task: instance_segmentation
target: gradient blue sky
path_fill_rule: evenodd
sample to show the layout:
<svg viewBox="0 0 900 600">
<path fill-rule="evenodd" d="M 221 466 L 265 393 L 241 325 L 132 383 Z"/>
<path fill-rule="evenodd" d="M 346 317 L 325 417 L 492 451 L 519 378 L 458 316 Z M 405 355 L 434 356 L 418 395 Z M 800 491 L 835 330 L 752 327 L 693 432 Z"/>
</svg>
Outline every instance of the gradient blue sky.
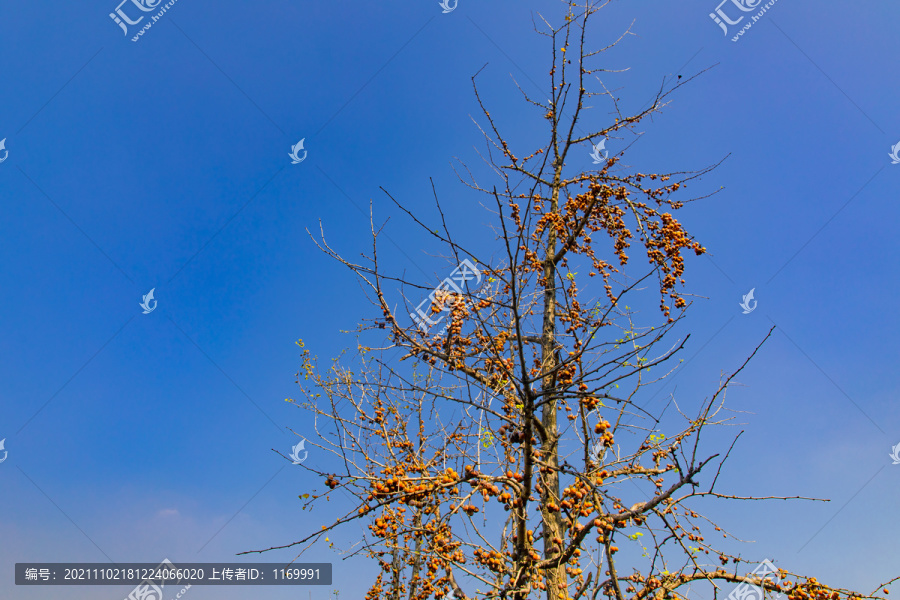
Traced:
<svg viewBox="0 0 900 600">
<path fill-rule="evenodd" d="M 528 91 L 546 96 L 547 41 L 531 32 L 533 10 L 558 17 L 561 3 L 459 0 L 457 10 L 443 15 L 437 2 L 255 2 L 180 0 L 135 44 L 108 18 L 117 1 L 7 2 L 0 7 L 0 132 L 10 156 L 0 166 L 0 434 L 10 455 L 0 466 L 0 598 L 110 600 L 124 597 L 129 588 L 15 588 L 14 562 L 132 562 L 237 560 L 234 553 L 291 542 L 340 511 L 340 501 L 311 514 L 299 510 L 298 497 L 317 483 L 280 457 L 310 425 L 284 398 L 294 396 L 299 337 L 323 359 L 355 342 L 338 332 L 374 315 L 349 272 L 317 252 L 305 231 L 323 223 L 330 243 L 350 257 L 369 250 L 367 206 L 371 198 L 379 221 L 389 218 L 380 258 L 426 285 L 440 281 L 449 267 L 378 190 L 379 185 L 432 220 L 431 177 L 459 236 L 490 254 L 489 216 L 451 170 L 453 156 L 476 166 L 483 143 L 470 116 L 479 117 L 469 78 L 484 65 L 481 88 L 498 121 L 529 151 L 543 143 L 545 122 L 518 99 L 510 74 Z M 609 69 L 631 69 L 608 78 L 627 110 L 641 108 L 665 79 L 716 66 L 677 94 L 665 111 L 644 125 L 626 160 L 643 171 L 692 170 L 731 156 L 693 191 L 722 193 L 684 209 L 681 219 L 711 253 L 688 263 L 689 291 L 699 295 L 681 333 L 690 331 L 683 370 L 650 401 L 658 407 L 670 391 L 689 404 L 711 393 L 721 373 L 737 367 L 774 323 L 779 327 L 728 395 L 743 434 L 720 482 L 737 494 L 818 496 L 830 503 L 715 504 L 704 508 L 746 541 L 740 553 L 863 591 L 899 573 L 900 469 L 887 455 L 900 440 L 897 371 L 900 329 L 896 320 L 899 168 L 887 156 L 900 137 L 896 46 L 900 7 L 895 2 L 779 1 L 737 44 L 708 18 L 717 1 L 680 3 L 646 0 L 615 2 L 603 11 L 591 41 L 604 46 L 633 21 L 635 34 L 606 56 Z M 372 567 L 318 546 L 307 557 L 334 563 L 335 584 L 344 599 L 361 598 Z M 193 587 L 189 599 L 249 597 L 241 588 Z M 307 589 L 253 588 L 254 598 L 307 598 Z M 137 303 L 153 287 L 159 308 L 145 316 Z M 754 287 L 759 308 L 745 316 L 737 304 Z M 302 137 L 309 155 L 292 166 L 287 152 Z M 353 527 L 332 537 L 344 549 L 360 538 Z M 294 551 L 248 557 L 248 561 L 290 561 Z M 598 101 L 590 119 L 606 125 L 610 109 Z M 591 167 L 588 146 L 571 163 Z M 612 153 L 635 139 L 608 140 Z"/>
</svg>

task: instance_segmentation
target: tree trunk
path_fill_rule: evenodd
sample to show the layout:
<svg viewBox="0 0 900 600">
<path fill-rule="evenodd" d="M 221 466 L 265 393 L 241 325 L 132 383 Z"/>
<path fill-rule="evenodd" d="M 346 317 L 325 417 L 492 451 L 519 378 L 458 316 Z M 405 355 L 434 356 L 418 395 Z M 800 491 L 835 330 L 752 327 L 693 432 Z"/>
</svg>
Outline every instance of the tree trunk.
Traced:
<svg viewBox="0 0 900 600">
<path fill-rule="evenodd" d="M 554 392 L 557 378 L 555 374 L 543 377 L 541 400 L 545 402 L 541 417 L 545 438 L 541 443 L 542 459 L 548 466 L 541 470 L 541 508 L 543 520 L 544 559 L 554 557 L 562 549 L 553 542 L 554 538 L 565 539 L 560 511 L 550 512 L 549 504 L 559 505 L 560 497 L 558 468 L 558 437 L 557 414 L 558 402 Z M 542 329 L 542 372 L 552 371 L 558 364 L 557 342 L 555 334 L 557 301 L 556 292 L 556 266 L 553 260 L 556 254 L 556 229 L 550 226 L 544 260 L 544 307 Z M 547 572 L 547 600 L 562 600 L 568 597 L 564 564 Z M 559 207 L 559 184 L 561 176 L 561 161 L 557 164 L 551 198 L 551 212 L 557 212 Z"/>
</svg>

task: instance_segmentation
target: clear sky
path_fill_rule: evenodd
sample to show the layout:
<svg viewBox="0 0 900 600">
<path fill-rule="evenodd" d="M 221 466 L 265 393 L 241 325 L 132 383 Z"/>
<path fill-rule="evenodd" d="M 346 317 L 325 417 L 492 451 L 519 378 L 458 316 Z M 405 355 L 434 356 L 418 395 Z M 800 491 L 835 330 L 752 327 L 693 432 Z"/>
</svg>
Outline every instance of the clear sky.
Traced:
<svg viewBox="0 0 900 600">
<path fill-rule="evenodd" d="M 544 143 L 546 122 L 520 101 L 510 75 L 531 93 L 547 96 L 548 42 L 532 32 L 533 10 L 559 16 L 557 2 L 462 0 L 446 15 L 437 2 L 254 2 L 179 0 L 136 42 L 122 31 L 110 17 L 118 0 L 81 2 L 7 2 L 0 6 L 0 135 L 9 154 L 0 165 L 0 431 L 8 456 L 0 465 L 0 598 L 107 600 L 125 597 L 128 588 L 15 588 L 14 562 L 209 562 L 235 559 L 235 553 L 292 542 L 338 513 L 342 503 L 304 513 L 297 498 L 317 483 L 282 457 L 311 425 L 285 398 L 294 396 L 299 339 L 325 360 L 355 341 L 339 332 L 374 314 L 349 271 L 320 254 L 305 232 L 323 224 L 330 244 L 352 258 L 370 249 L 367 208 L 371 199 L 379 223 L 389 218 L 380 258 L 426 286 L 439 282 L 449 267 L 386 199 L 379 186 L 435 223 L 430 178 L 449 211 L 451 228 L 489 254 L 495 247 L 479 197 L 458 182 L 450 165 L 455 156 L 474 166 L 483 147 L 470 77 L 479 70 L 486 101 L 526 155 Z M 711 253 L 688 262 L 688 290 L 699 296 L 680 332 L 691 332 L 681 373 L 646 399 L 657 406 L 674 389 L 679 402 L 696 403 L 747 356 L 774 323 L 779 327 L 728 395 L 743 434 L 720 482 L 736 494 L 817 496 L 832 502 L 721 503 L 704 507 L 748 543 L 735 551 L 862 592 L 898 573 L 900 467 L 887 456 L 900 440 L 897 373 L 900 333 L 896 313 L 900 166 L 887 156 L 900 137 L 897 31 L 900 8 L 895 2 L 779 1 L 735 43 L 711 20 L 717 0 L 683 3 L 644 0 L 615 2 L 603 12 L 590 41 L 605 46 L 633 22 L 633 34 L 608 55 L 609 80 L 627 111 L 641 108 L 665 80 L 715 67 L 681 90 L 638 138 L 609 139 L 611 153 L 633 143 L 625 161 L 643 171 L 691 170 L 729 158 L 692 191 L 721 193 L 683 210 L 682 220 Z M 335 585 L 344 599 L 361 598 L 372 567 L 337 554 L 360 538 L 353 526 L 303 558 L 334 562 Z M 249 597 L 239 588 L 193 587 L 189 599 Z M 307 589 L 253 588 L 253 598 L 307 598 Z M 607 125 L 610 109 L 598 101 L 588 117 L 592 125 Z M 752 287 L 759 307 L 745 315 L 737 304 Z M 252 561 L 291 561 L 291 550 L 248 557 Z M 138 303 L 152 287 L 158 307 L 145 315 Z M 291 165 L 290 148 L 303 138 L 307 158 Z M 571 162 L 591 168 L 588 145 Z M 139 12 L 130 1 L 121 8 L 134 20 Z"/>
</svg>

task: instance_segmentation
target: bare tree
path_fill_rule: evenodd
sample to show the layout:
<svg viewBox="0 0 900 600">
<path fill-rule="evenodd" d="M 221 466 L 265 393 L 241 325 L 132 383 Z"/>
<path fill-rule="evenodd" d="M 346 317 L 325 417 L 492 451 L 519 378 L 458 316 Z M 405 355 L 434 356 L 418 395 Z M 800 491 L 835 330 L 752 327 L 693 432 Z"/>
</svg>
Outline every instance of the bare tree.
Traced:
<svg viewBox="0 0 900 600">
<path fill-rule="evenodd" d="M 683 409 L 672 401 L 655 414 L 641 407 L 642 391 L 670 375 L 687 338 L 669 342 L 689 306 L 684 288 L 685 254 L 706 252 L 672 214 L 693 198 L 680 199 L 686 184 L 710 172 L 716 165 L 693 172 L 644 174 L 622 163 L 624 153 L 600 156 L 604 139 L 637 134 L 636 126 L 665 106 L 671 93 L 691 79 L 664 84 L 646 108 L 627 116 L 600 78 L 603 51 L 586 47 L 588 24 L 607 2 L 568 3 L 560 26 L 541 17 L 535 30 L 547 38 L 552 55 L 549 101 L 518 90 L 547 123 L 546 138 L 532 149 L 514 150 L 472 83 L 483 113 L 484 159 L 498 180 L 486 187 L 465 167 L 463 181 L 491 203 L 500 257 L 484 258 L 455 241 L 435 193 L 443 229 L 436 229 L 398 203 L 411 220 L 446 246 L 452 274 L 435 288 L 384 272 L 377 255 L 380 228 L 372 224 L 372 252 L 363 265 L 345 259 L 328 244 L 323 230 L 317 245 L 358 276 L 380 317 L 359 327 L 357 353 L 321 369 L 308 349 L 303 347 L 299 405 L 314 413 L 319 447 L 335 454 L 341 471 L 321 474 L 329 490 L 309 500 L 316 503 L 339 490 L 355 501 L 352 511 L 296 542 L 253 552 L 310 545 L 334 529 L 361 520 L 370 530 L 359 551 L 379 561 L 382 571 L 368 593 L 367 599 L 485 598 L 614 599 L 684 598 L 691 584 L 705 584 L 716 595 L 723 585 L 748 584 L 798 600 L 877 597 L 834 588 L 784 570 L 746 574 L 747 560 L 726 553 L 708 536 L 730 535 L 694 509 L 697 499 L 764 500 L 720 492 L 715 483 L 729 452 L 706 454 L 700 443 L 703 432 L 732 418 L 723 409 L 728 386 L 747 362 L 725 377 L 710 397 Z M 607 102 L 613 113 L 606 127 L 581 129 L 589 101 Z M 637 246 L 650 265 L 634 274 L 628 269 L 631 244 Z M 586 154 L 592 144 L 598 170 L 588 171 L 566 166 Z M 426 298 L 431 298 L 430 310 L 420 312 L 414 299 L 401 314 L 393 308 L 401 297 Z M 373 333 L 386 332 L 388 343 L 378 350 L 362 342 Z M 663 428 L 663 412 L 672 405 L 682 423 Z M 659 314 L 638 307 L 659 300 Z"/>
</svg>

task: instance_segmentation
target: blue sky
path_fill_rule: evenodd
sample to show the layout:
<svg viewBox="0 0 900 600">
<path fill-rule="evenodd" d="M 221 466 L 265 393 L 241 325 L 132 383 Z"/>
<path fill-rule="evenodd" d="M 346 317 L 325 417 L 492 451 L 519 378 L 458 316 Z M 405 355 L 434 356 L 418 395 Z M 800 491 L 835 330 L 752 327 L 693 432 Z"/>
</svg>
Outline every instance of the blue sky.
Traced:
<svg viewBox="0 0 900 600">
<path fill-rule="evenodd" d="M 559 16 L 557 2 L 463 1 L 446 15 L 437 3 L 179 1 L 135 43 L 109 18 L 116 1 L 7 3 L 0 7 L 0 136 L 10 154 L 0 165 L 0 349 L 0 436 L 9 454 L 0 467 L 0 598 L 47 598 L 47 590 L 15 588 L 14 562 L 290 561 L 294 551 L 235 558 L 235 553 L 291 542 L 340 511 L 341 503 L 304 513 L 296 499 L 317 483 L 271 449 L 285 453 L 312 425 L 284 399 L 295 395 L 299 337 L 321 358 L 333 356 L 354 340 L 338 332 L 375 315 L 349 272 L 317 251 L 306 232 L 323 225 L 330 243 L 350 258 L 370 250 L 368 204 L 386 225 L 380 258 L 426 286 L 439 282 L 449 265 L 434 255 L 442 250 L 410 227 L 378 186 L 435 223 L 430 177 L 459 236 L 488 254 L 495 251 L 480 198 L 458 182 L 450 164 L 455 157 L 476 166 L 483 146 L 470 78 L 478 69 L 484 98 L 514 141 L 530 152 L 544 142 L 544 121 L 519 100 L 511 76 L 533 94 L 546 94 L 547 41 L 532 32 L 534 10 Z M 641 108 L 665 79 L 713 68 L 674 96 L 663 112 L 641 126 L 644 136 L 607 141 L 611 153 L 633 142 L 626 161 L 645 172 L 699 169 L 728 156 L 693 192 L 721 192 L 682 211 L 683 223 L 711 252 L 688 263 L 688 289 L 698 297 L 680 332 L 690 334 L 682 372 L 649 401 L 657 407 L 672 390 L 682 402 L 695 402 L 712 392 L 722 372 L 736 368 L 774 324 L 779 327 L 728 395 L 739 424 L 716 441 L 745 429 L 721 482 L 736 494 L 830 497 L 829 503 L 714 504 L 705 509 L 748 543 L 739 552 L 845 587 L 870 588 L 897 573 L 899 467 L 887 456 L 900 439 L 896 367 L 900 346 L 896 312 L 900 167 L 887 156 L 899 139 L 895 3 L 778 2 L 735 43 L 709 18 L 716 1 L 684 4 L 646 0 L 614 3 L 604 10 L 591 40 L 604 46 L 633 22 L 633 35 L 607 54 L 611 85 L 627 110 Z M 317 546 L 309 559 L 331 561 L 342 598 L 361 598 L 371 566 Z M 123 598 L 128 588 L 54 588 L 54 599 Z M 190 599 L 246 597 L 240 588 L 194 587 Z M 298 598 L 289 588 L 255 588 L 257 598 Z M 745 316 L 737 303 L 753 287 L 759 308 Z M 598 100 L 590 125 L 607 125 L 610 109 Z M 145 316 L 137 304 L 153 287 L 158 308 Z M 303 137 L 308 156 L 293 166 L 287 153 Z M 341 549 L 360 539 L 357 528 L 333 536 Z M 591 169 L 588 145 L 570 164 Z"/>
</svg>

